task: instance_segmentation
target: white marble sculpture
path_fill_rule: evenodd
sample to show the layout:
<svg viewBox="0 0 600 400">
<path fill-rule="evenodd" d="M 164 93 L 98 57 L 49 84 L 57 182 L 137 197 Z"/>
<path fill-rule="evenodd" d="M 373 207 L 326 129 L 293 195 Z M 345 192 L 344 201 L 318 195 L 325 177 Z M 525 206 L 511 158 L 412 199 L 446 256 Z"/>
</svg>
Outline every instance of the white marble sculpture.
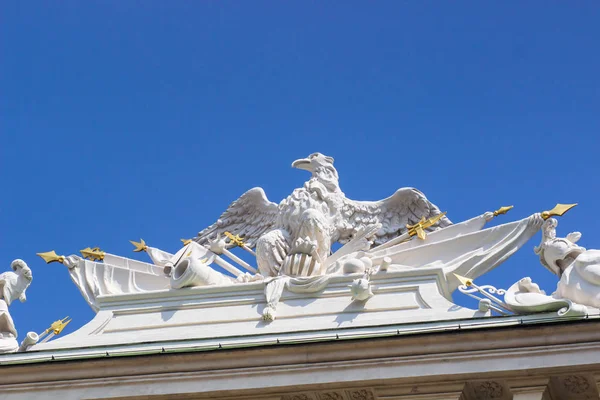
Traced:
<svg viewBox="0 0 600 400">
<path fill-rule="evenodd" d="M 477 285 L 470 279 L 457 275 L 462 284 L 458 289 L 462 293 L 479 301 L 479 310 L 486 313 L 486 315 L 491 315 L 491 310 L 501 315 L 522 314 L 520 315 L 539 313 L 551 313 L 555 312 L 561 317 L 578 317 L 585 316 L 588 312 L 587 307 L 564 298 L 549 296 L 529 277 L 522 278 L 506 290 L 489 285 Z M 504 296 L 503 299 L 495 296 L 496 295 Z"/>
<path fill-rule="evenodd" d="M 352 296 L 352 300 L 364 301 L 368 299 L 374 295 L 368 275 L 364 276 L 366 277 L 355 279 L 350 286 Z"/>
<path fill-rule="evenodd" d="M 440 210 L 419 191 L 412 188 L 402 188 L 389 198 L 373 202 L 352 200 L 345 197 L 338 184 L 338 174 L 333 165 L 333 158 L 315 152 L 307 158 L 294 161 L 292 167 L 309 171 L 312 175 L 303 187 L 294 190 L 292 194 L 278 204 L 268 201 L 262 188 L 253 188 L 231 204 L 217 222 L 200 232 L 194 240 L 202 245 L 207 245 L 218 235 L 233 232 L 243 237 L 249 247 L 256 247 L 258 269 L 263 276 L 276 276 L 282 274 L 289 276 L 308 276 L 321 275 L 326 272 L 324 261 L 330 255 L 332 243 L 347 243 L 359 232 L 370 226 L 379 224 L 379 228 L 373 235 L 373 244 L 378 245 L 403 234 L 409 225 L 417 224 L 422 218 L 430 218 L 440 215 Z M 452 224 L 447 218 L 443 216 L 427 230 L 435 230 Z"/>
<path fill-rule="evenodd" d="M 575 243 L 582 237 L 580 232 L 572 232 L 562 239 L 556 236 L 557 219 L 550 218 L 543 223 L 542 234 L 541 244 L 533 249 L 539 257 L 542 265 L 559 278 L 556 291 L 550 295 L 546 295 L 529 277 L 524 278 L 512 285 L 506 292 L 504 302 L 508 309 L 519 314 L 527 314 L 539 312 L 557 311 L 560 316 L 575 316 L 588 314 L 588 307 L 600 308 L 600 250 L 587 250 Z"/>
<path fill-rule="evenodd" d="M 584 315 L 589 311 L 585 305 L 578 304 L 567 298 L 562 298 L 554 294 L 549 296 L 534 283 L 530 277 L 525 277 L 512 285 L 506 292 L 504 298 L 505 308 L 517 314 L 527 314 L 545 312 L 556 312 L 560 316 L 579 316 Z"/>
<path fill-rule="evenodd" d="M 544 223 L 542 240 L 539 246 L 535 248 L 535 252 L 539 255 L 541 264 L 560 278 L 553 297 L 557 298 L 568 299 L 574 302 L 600 309 L 600 250 L 587 250 L 575 243 L 581 238 L 581 233 L 577 232 L 570 233 L 564 238 L 556 237 L 556 228 L 558 224 L 557 219 L 549 219 Z"/>
<path fill-rule="evenodd" d="M 54 251 L 38 254 L 48 262 L 59 261 L 68 267 L 70 276 L 92 308 L 100 314 L 117 299 L 187 296 L 187 290 L 206 290 L 224 298 L 245 290 L 243 286 L 263 288 L 263 300 L 254 299 L 255 309 L 266 321 L 274 320 L 278 311 L 290 316 L 290 307 L 306 306 L 304 298 L 328 297 L 327 290 L 338 287 L 336 295 L 343 295 L 350 311 L 362 307 L 378 307 L 380 296 L 386 296 L 403 285 L 419 289 L 419 298 L 428 299 L 423 304 L 446 319 L 453 292 L 461 285 L 456 275 L 472 280 L 499 266 L 540 230 L 545 219 L 553 215 L 563 215 L 555 209 L 519 220 L 487 228 L 486 224 L 499 215 L 506 213 L 512 207 L 503 207 L 493 212 L 486 212 L 468 220 L 454 224 L 417 189 L 401 188 L 391 197 L 377 202 L 360 202 L 347 199 L 338 187 L 338 175 L 331 158 L 316 152 L 307 158 L 295 161 L 291 166 L 311 171 L 311 178 L 278 205 L 267 200 L 261 187 L 252 189 L 233 202 L 217 222 L 205 229 L 194 240 L 182 240 L 185 244 L 174 254 L 148 245 L 142 240 L 133 243 L 136 251 L 145 251 L 153 262 L 148 263 L 104 252 L 97 248 L 85 248 L 81 256 L 59 256 Z M 257 268 L 228 249 L 236 246 L 256 257 Z M 332 243 L 342 243 L 339 249 L 332 251 Z M 409 296 L 401 302 L 411 303 L 413 298 Z M 283 311 L 276 309 L 283 298 Z"/>
<path fill-rule="evenodd" d="M 12 271 L 5 272 L 0 275 L 0 353 L 12 352 L 16 351 L 19 347 L 17 340 L 17 331 L 8 308 L 14 300 L 19 300 L 24 303 L 26 299 L 26 290 L 32 282 L 32 271 L 22 259 L 16 259 L 11 264 Z"/>
</svg>

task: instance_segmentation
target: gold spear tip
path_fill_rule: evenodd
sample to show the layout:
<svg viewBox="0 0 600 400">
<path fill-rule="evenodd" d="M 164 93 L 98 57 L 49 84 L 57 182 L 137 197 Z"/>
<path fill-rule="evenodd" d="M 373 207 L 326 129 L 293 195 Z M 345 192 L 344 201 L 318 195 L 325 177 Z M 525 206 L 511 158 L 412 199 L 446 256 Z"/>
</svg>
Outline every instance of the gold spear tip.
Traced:
<svg viewBox="0 0 600 400">
<path fill-rule="evenodd" d="M 428 228 L 434 225 L 435 224 L 448 213 L 446 211 L 428 219 L 425 223 L 425 228 Z"/>
<path fill-rule="evenodd" d="M 468 287 L 472 285 L 473 284 L 473 280 L 460 275 L 454 273 L 453 275 L 461 282 L 461 284 Z"/>
<path fill-rule="evenodd" d="M 142 238 L 140 238 L 140 242 L 137 242 L 130 240 L 130 243 L 135 246 L 134 252 L 139 252 L 146 251 L 148 247 L 145 242 Z"/>
<path fill-rule="evenodd" d="M 98 248 L 100 247 L 96 247 L 92 248 L 88 247 L 87 248 L 80 250 L 80 252 L 83 257 L 83 258 L 88 259 L 94 261 L 100 261 L 104 259 L 105 253 Z"/>
<path fill-rule="evenodd" d="M 493 212 L 494 217 L 505 214 L 515 206 L 510 205 L 512 206 L 505 206 L 501 207 L 497 210 Z"/>
<path fill-rule="evenodd" d="M 49 333 L 52 331 L 55 335 L 56 335 L 60 334 L 63 330 L 72 320 L 68 316 L 60 320 L 54 321 L 49 328 L 44 332 Z"/>
<path fill-rule="evenodd" d="M 180 239 L 180 241 L 184 244 L 182 245 L 186 246 L 193 241 L 191 240 L 193 239 Z"/>
<path fill-rule="evenodd" d="M 51 251 L 39 253 L 35 254 L 39 256 L 48 264 L 49 264 L 53 262 L 58 262 L 63 263 L 65 259 L 65 257 L 61 255 L 57 255 L 55 251 L 53 250 Z"/>
<path fill-rule="evenodd" d="M 571 204 L 562 204 L 558 203 L 553 209 L 547 211 L 543 211 L 541 214 L 542 218 L 545 220 L 553 216 L 560 216 L 564 215 L 567 211 L 576 206 L 577 206 L 577 203 Z"/>
</svg>

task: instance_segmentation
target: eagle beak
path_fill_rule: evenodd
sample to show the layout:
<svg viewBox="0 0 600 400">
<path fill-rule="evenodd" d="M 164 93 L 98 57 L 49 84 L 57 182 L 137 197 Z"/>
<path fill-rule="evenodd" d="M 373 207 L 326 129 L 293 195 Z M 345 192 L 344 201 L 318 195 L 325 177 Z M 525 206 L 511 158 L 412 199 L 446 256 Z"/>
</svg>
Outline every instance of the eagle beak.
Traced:
<svg viewBox="0 0 600 400">
<path fill-rule="evenodd" d="M 312 172 L 311 163 L 310 159 L 304 158 L 306 159 L 299 159 L 293 162 L 292 164 L 292 168 L 295 168 L 310 171 Z"/>
</svg>

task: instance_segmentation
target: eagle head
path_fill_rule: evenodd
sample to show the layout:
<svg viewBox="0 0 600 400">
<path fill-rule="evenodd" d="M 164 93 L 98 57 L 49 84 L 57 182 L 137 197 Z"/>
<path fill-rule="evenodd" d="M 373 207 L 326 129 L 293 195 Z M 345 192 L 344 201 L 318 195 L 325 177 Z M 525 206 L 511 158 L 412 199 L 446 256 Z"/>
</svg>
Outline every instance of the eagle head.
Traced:
<svg viewBox="0 0 600 400">
<path fill-rule="evenodd" d="M 306 158 L 296 160 L 292 163 L 292 167 L 305 170 L 312 173 L 311 181 L 315 180 L 323 184 L 331 191 L 335 191 L 339 190 L 338 183 L 338 173 L 333 165 L 334 161 L 333 157 L 326 156 L 320 153 L 314 153 Z"/>
<path fill-rule="evenodd" d="M 335 168 L 333 167 L 334 159 L 330 157 L 317 152 L 312 154 L 306 158 L 296 160 L 292 163 L 292 167 L 295 168 L 306 170 L 314 174 L 320 170 L 325 169 L 329 169 L 335 171 Z"/>
</svg>

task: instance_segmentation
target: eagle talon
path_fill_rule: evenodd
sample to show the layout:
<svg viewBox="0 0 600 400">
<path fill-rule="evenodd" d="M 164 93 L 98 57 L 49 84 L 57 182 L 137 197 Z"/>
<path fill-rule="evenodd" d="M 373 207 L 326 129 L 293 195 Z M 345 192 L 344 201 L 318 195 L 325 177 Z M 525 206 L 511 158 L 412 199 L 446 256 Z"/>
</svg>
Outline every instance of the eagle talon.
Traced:
<svg viewBox="0 0 600 400">
<path fill-rule="evenodd" d="M 216 254 L 222 254 L 224 249 L 225 249 L 227 244 L 225 238 L 222 238 L 218 233 L 216 237 L 216 238 L 212 240 L 208 239 L 209 250 Z"/>
<path fill-rule="evenodd" d="M 317 242 L 310 239 L 311 238 L 305 237 L 307 238 L 299 238 L 295 241 L 293 246 L 289 254 L 296 254 L 300 253 L 303 254 L 312 255 L 316 251 L 317 247 Z"/>
</svg>

